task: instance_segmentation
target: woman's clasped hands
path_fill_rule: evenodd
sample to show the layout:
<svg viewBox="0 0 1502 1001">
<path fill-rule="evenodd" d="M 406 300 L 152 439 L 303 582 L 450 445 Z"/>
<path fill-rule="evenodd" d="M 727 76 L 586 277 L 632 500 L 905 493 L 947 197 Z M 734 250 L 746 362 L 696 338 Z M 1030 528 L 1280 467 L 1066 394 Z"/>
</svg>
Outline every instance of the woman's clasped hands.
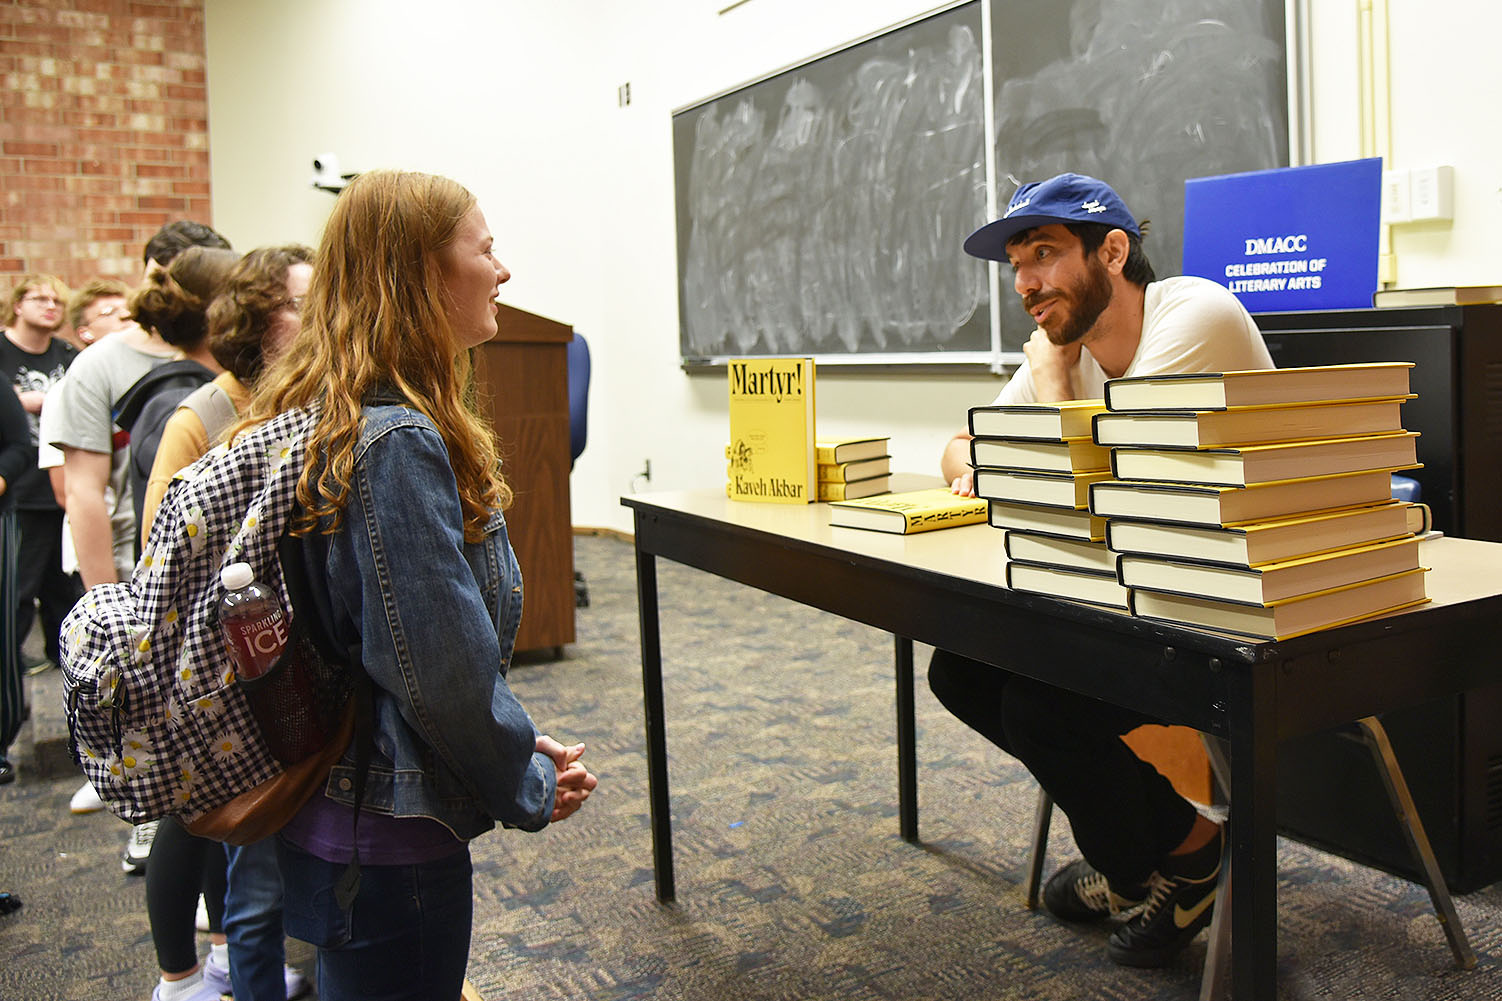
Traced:
<svg viewBox="0 0 1502 1001">
<path fill-rule="evenodd" d="M 585 750 L 585 744 L 581 743 L 566 747 L 549 735 L 539 735 L 536 740 L 536 751 L 546 755 L 552 760 L 557 770 L 555 801 L 551 822 L 558 822 L 568 817 L 578 810 L 598 784 L 597 777 L 590 773 L 580 760 Z"/>
</svg>

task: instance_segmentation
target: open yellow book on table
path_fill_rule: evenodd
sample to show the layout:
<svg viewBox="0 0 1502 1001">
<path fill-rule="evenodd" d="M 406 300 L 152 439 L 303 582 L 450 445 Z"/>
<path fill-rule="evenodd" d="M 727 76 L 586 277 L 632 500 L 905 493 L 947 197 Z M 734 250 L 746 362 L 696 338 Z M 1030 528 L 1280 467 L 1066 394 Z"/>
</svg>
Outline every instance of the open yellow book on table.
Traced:
<svg viewBox="0 0 1502 1001">
<path fill-rule="evenodd" d="M 988 502 L 983 499 L 953 494 L 946 486 L 894 494 L 830 503 L 830 525 L 838 527 L 858 528 L 900 534 L 909 534 L 984 522 L 988 514 Z"/>
</svg>

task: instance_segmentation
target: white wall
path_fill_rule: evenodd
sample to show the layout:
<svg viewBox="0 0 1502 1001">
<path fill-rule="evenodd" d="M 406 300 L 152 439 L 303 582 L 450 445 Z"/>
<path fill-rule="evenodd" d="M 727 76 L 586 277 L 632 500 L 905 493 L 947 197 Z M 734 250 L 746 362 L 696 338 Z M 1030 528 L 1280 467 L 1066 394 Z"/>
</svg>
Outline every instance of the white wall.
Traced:
<svg viewBox="0 0 1502 1001">
<path fill-rule="evenodd" d="M 686 375 L 678 366 L 671 110 L 933 8 L 922 0 L 752 0 L 720 16 L 730 0 L 433 0 L 418 6 L 396 0 L 206 0 L 214 222 L 239 248 L 294 239 L 314 242 L 332 199 L 309 186 L 312 156 L 333 150 L 349 171 L 392 165 L 448 173 L 477 192 L 512 278 L 505 301 L 570 323 L 589 338 L 594 358 L 589 444 L 572 478 L 574 524 L 630 529 L 619 499 L 649 457 L 653 489 L 719 488 L 723 481 L 724 376 Z M 1393 235 L 1401 285 L 1502 282 L 1502 133 L 1489 125 L 1500 76 L 1494 46 L 1502 28 L 1502 6 L 1487 0 L 1392 1 L 1393 163 L 1408 167 L 1448 163 L 1456 167 L 1456 222 L 1451 226 L 1400 227 Z M 890 433 L 896 468 L 933 472 L 939 450 L 972 405 L 989 401 L 1002 381 L 989 376 L 826 376 L 818 390 L 820 433 Z M 1315 158 L 1325 162 L 1359 156 L 1355 0 L 1313 0 Z M 632 104 L 618 108 L 617 87 L 630 82 Z"/>
</svg>

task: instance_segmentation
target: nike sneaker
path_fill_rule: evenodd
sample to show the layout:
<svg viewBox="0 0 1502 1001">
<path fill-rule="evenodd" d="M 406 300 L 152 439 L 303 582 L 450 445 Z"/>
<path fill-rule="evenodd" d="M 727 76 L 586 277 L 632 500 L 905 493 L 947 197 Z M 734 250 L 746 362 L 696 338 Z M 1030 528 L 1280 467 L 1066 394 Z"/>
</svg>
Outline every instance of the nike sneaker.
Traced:
<svg viewBox="0 0 1502 1001">
<path fill-rule="evenodd" d="M 1147 888 L 1141 886 L 1126 888 L 1123 892 L 1112 887 L 1106 878 L 1081 857 L 1071 862 L 1056 872 L 1044 886 L 1043 901 L 1050 913 L 1063 920 L 1075 922 L 1095 921 L 1112 915 L 1130 912 L 1142 904 L 1147 895 Z"/>
<path fill-rule="evenodd" d="M 133 826 L 126 842 L 122 855 L 121 865 L 124 873 L 128 875 L 143 875 L 149 859 L 152 845 L 159 821 L 151 821 Z"/>
<path fill-rule="evenodd" d="M 1168 964 L 1211 920 L 1220 874 L 1224 834 L 1223 829 L 1206 845 L 1182 856 L 1168 856 L 1165 873 L 1154 873 L 1149 879 L 1147 899 L 1141 911 L 1128 922 L 1114 931 L 1107 942 L 1111 960 L 1121 965 L 1143 968 L 1157 968 Z"/>
</svg>

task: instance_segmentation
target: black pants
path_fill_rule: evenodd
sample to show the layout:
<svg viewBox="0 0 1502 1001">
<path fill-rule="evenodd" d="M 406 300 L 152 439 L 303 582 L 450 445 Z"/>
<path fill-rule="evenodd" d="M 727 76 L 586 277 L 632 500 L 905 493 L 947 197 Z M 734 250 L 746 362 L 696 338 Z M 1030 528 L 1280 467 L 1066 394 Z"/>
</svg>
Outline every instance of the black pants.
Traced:
<svg viewBox="0 0 1502 1001">
<path fill-rule="evenodd" d="M 25 693 L 19 659 L 19 643 L 14 634 L 15 605 L 14 601 L 16 554 L 19 545 L 14 511 L 0 511 L 0 758 L 6 758 L 10 745 L 18 735 L 25 717 Z"/>
<path fill-rule="evenodd" d="M 33 603 L 39 604 L 44 638 L 44 650 L 47 657 L 57 663 L 59 655 L 59 635 L 61 623 L 82 593 L 78 581 L 61 570 L 61 553 L 63 511 L 54 510 L 17 510 L 17 519 L 21 536 L 17 567 L 16 621 L 15 644 L 22 643 L 29 632 L 36 614 Z"/>
<path fill-rule="evenodd" d="M 148 919 L 160 969 L 167 973 L 184 973 L 198 964 L 195 924 L 196 903 L 200 892 L 204 895 L 211 932 L 221 933 L 227 882 L 226 871 L 227 860 L 223 844 L 190 835 L 176 820 L 168 818 L 161 822 L 154 838 L 145 877 Z"/>
<path fill-rule="evenodd" d="M 1140 725 L 1162 723 L 1154 718 L 936 649 L 929 667 L 930 688 L 948 711 L 1025 764 L 1070 821 L 1077 845 L 1088 862 L 1118 886 L 1141 885 L 1193 828 L 1197 812 L 1154 767 L 1138 758 L 1120 737 Z"/>
</svg>

